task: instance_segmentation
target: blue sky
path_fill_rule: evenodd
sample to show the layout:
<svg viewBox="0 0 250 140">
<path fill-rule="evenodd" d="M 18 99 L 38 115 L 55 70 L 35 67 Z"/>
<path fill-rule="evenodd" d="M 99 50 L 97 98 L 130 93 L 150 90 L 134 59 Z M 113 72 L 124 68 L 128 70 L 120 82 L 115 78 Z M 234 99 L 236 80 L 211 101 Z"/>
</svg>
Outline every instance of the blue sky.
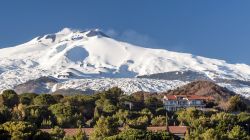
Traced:
<svg viewBox="0 0 250 140">
<path fill-rule="evenodd" d="M 50 33 L 57 32 L 63 28 L 68 27 L 78 29 L 95 28 L 99 28 L 118 39 L 153 48 L 161 48 L 174 51 L 185 52 L 212 58 L 223 59 L 231 63 L 245 63 L 250 64 L 250 1 L 246 0 L 237 1 L 235 0 L 152 0 L 128 0 L 124 1 L 112 0 L 69 0 L 0 0 L 0 48 L 16 45 L 28 41 L 37 36 Z"/>
</svg>

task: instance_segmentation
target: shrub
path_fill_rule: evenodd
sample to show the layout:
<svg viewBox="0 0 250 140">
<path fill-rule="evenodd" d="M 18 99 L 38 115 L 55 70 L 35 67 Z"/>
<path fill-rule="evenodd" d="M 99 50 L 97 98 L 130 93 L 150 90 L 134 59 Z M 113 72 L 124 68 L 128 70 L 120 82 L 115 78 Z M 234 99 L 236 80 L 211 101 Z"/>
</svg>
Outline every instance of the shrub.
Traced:
<svg viewBox="0 0 250 140">
<path fill-rule="evenodd" d="M 151 121 L 151 124 L 154 126 L 162 126 L 166 125 L 166 117 L 164 116 L 158 116 L 154 117 Z"/>
</svg>

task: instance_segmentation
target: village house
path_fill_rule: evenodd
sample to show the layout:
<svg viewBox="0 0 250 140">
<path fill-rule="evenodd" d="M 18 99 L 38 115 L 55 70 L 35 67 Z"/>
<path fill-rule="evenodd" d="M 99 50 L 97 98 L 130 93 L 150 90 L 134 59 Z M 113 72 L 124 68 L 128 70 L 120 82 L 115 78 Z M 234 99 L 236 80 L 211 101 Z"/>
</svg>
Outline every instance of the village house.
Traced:
<svg viewBox="0 0 250 140">
<path fill-rule="evenodd" d="M 212 97 L 208 97 L 195 95 L 166 95 L 165 97 L 164 95 L 163 102 L 164 106 L 167 111 L 176 111 L 183 108 L 193 107 L 198 108 L 204 108 L 206 105 L 206 101 L 210 101 L 214 99 Z"/>
</svg>

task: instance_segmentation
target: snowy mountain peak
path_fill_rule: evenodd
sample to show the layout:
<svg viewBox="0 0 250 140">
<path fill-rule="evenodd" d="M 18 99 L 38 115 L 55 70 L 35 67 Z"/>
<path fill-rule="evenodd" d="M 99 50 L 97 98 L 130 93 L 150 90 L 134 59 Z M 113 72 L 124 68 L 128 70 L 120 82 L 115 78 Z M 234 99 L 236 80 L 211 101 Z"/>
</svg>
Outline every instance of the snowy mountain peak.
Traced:
<svg viewBox="0 0 250 140">
<path fill-rule="evenodd" d="M 105 34 L 99 29 L 93 29 L 84 31 L 67 28 L 65 28 L 60 31 L 54 34 L 49 34 L 42 36 L 40 36 L 32 40 L 33 42 L 33 43 L 38 43 L 46 45 L 50 45 L 62 42 L 68 41 L 72 41 L 81 40 L 81 39 L 86 40 L 87 38 L 96 37 L 108 37 L 109 39 L 109 36 Z M 37 41 L 38 42 L 35 42 L 33 41 Z"/>
<path fill-rule="evenodd" d="M 105 34 L 99 29 L 94 29 L 89 31 L 86 33 L 87 38 L 88 37 L 92 37 L 94 36 L 103 37 L 109 37 L 109 36 Z"/>
<path fill-rule="evenodd" d="M 38 78 L 42 76 L 52 76 L 64 79 L 76 79 L 99 77 L 110 77 L 129 78 L 142 75 L 147 75 L 159 73 L 191 71 L 199 75 L 203 75 L 212 80 L 221 79 L 229 79 L 250 80 L 250 66 L 243 64 L 229 64 L 222 60 L 212 59 L 184 53 L 173 52 L 161 49 L 153 49 L 145 48 L 116 40 L 109 37 L 100 30 L 99 29 L 95 29 L 83 31 L 64 28 L 64 29 L 56 33 L 38 37 L 26 43 L 13 47 L 2 49 L 0 49 L 0 89 L 4 87 L 11 87 L 16 84 L 24 82 L 30 79 Z"/>
</svg>

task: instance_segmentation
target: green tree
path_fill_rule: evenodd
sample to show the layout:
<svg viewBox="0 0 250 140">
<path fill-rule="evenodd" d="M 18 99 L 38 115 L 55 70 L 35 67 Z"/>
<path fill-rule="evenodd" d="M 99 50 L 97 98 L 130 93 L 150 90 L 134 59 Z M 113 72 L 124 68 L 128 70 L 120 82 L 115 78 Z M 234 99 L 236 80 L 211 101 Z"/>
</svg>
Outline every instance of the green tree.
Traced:
<svg viewBox="0 0 250 140">
<path fill-rule="evenodd" d="M 19 102 L 19 98 L 17 94 L 14 90 L 4 90 L 0 96 L 0 105 L 4 105 L 10 108 L 11 108 L 18 104 Z"/>
<path fill-rule="evenodd" d="M 154 132 L 148 131 L 137 129 L 128 128 L 128 129 L 123 130 L 122 132 L 116 135 L 109 137 L 104 138 L 104 140 L 169 140 L 180 139 L 169 133 L 164 131 L 162 132 Z"/>
<path fill-rule="evenodd" d="M 73 106 L 77 107 L 77 109 L 86 119 L 90 119 L 93 118 L 94 114 L 95 105 L 95 101 L 98 99 L 96 94 L 92 95 L 78 95 L 66 96 L 62 99 L 59 101 L 66 105 Z"/>
<path fill-rule="evenodd" d="M 144 140 L 146 136 L 146 131 L 138 129 L 129 128 L 122 131 L 122 132 L 117 135 L 116 135 L 109 137 L 108 137 L 103 140 Z"/>
<path fill-rule="evenodd" d="M 50 133 L 52 140 L 62 140 L 63 139 L 65 135 L 65 131 L 61 128 L 57 126 L 55 126 L 51 131 Z"/>
<path fill-rule="evenodd" d="M 41 131 L 37 131 L 33 137 L 32 139 L 35 140 L 50 140 L 51 138 L 50 134 L 47 132 Z"/>
<path fill-rule="evenodd" d="M 228 137 L 231 139 L 235 139 L 242 140 L 247 139 L 247 134 L 240 126 L 236 125 L 237 126 L 234 126 L 232 130 L 228 133 Z M 250 138 L 249 136 L 248 138 Z"/>
<path fill-rule="evenodd" d="M 101 140 L 105 138 L 106 137 L 110 136 L 115 135 L 117 134 L 119 130 L 118 129 L 118 124 L 117 119 L 115 119 L 112 117 L 100 117 L 95 126 L 94 125 L 94 129 L 93 133 L 91 133 L 90 139 L 93 140 Z"/>
<path fill-rule="evenodd" d="M 26 116 L 26 114 L 25 110 L 26 106 L 22 104 L 18 104 L 18 106 L 13 107 L 12 112 L 12 120 L 24 120 Z"/>
<path fill-rule="evenodd" d="M 211 128 L 211 129 L 206 130 L 205 133 L 202 134 L 202 139 L 205 140 L 220 140 L 220 139 L 217 132 L 215 131 L 217 130 L 215 130 Z"/>
<path fill-rule="evenodd" d="M 36 127 L 33 125 L 27 122 L 20 121 L 16 121 L 14 122 L 7 122 L 3 124 L 2 124 L 1 128 L 11 136 L 11 139 L 16 140 L 22 139 L 23 140 L 27 140 L 32 138 L 37 131 Z"/>
<path fill-rule="evenodd" d="M 52 114 L 55 116 L 57 124 L 62 127 L 75 127 L 77 126 L 77 122 L 78 120 L 83 121 L 83 119 L 81 115 L 77 113 L 74 107 L 67 105 L 61 104 L 63 103 L 59 103 L 57 104 L 51 105 L 49 108 L 50 111 L 51 109 Z"/>
<path fill-rule="evenodd" d="M 105 100 L 103 106 L 103 112 L 107 113 L 105 114 L 111 115 L 115 113 L 117 109 L 117 107 L 116 106 L 112 104 L 110 100 Z"/>
<path fill-rule="evenodd" d="M 112 87 L 114 88 L 111 88 L 104 92 L 104 94 L 100 95 L 105 97 L 103 98 L 109 99 L 111 99 L 109 100 L 113 103 L 111 104 L 118 104 L 121 96 L 123 93 L 123 92 L 120 88 L 116 87 Z"/>
<path fill-rule="evenodd" d="M 182 109 L 184 110 L 180 110 L 176 113 L 177 115 L 177 119 L 178 119 L 180 123 L 184 123 L 186 125 L 192 126 L 192 125 L 194 121 L 195 120 L 204 115 L 203 112 L 198 110 L 194 108 L 187 108 L 186 110 Z"/>
<path fill-rule="evenodd" d="M 51 105 L 56 103 L 56 101 L 52 95 L 48 94 L 42 94 L 38 96 L 33 99 L 33 103 L 36 105 L 47 106 L 47 105 Z"/>
<path fill-rule="evenodd" d="M 116 114 L 112 116 L 118 119 L 119 126 L 123 126 L 126 122 L 126 121 L 129 116 L 129 111 L 125 110 L 119 109 L 116 113 Z"/>
<path fill-rule="evenodd" d="M 75 140 L 88 140 L 88 138 L 84 130 L 83 132 L 81 128 L 79 128 L 77 133 L 74 137 Z"/>
<path fill-rule="evenodd" d="M 219 133 L 222 135 L 229 130 L 235 125 L 238 123 L 237 116 L 235 115 L 223 112 L 219 113 L 218 113 L 211 116 L 211 124 L 217 131 Z"/>
<path fill-rule="evenodd" d="M 140 113 L 142 116 L 147 116 L 150 121 L 153 117 L 153 114 L 152 113 L 148 108 L 145 108 L 141 110 Z M 149 123 L 149 122 L 148 121 L 148 123 Z"/>
<path fill-rule="evenodd" d="M 242 112 L 238 114 L 237 117 L 238 122 L 242 125 L 244 125 L 249 124 L 250 126 L 250 113 L 244 112 Z"/>
<path fill-rule="evenodd" d="M 156 115 L 165 115 L 166 113 L 166 109 L 163 107 L 159 107 L 161 108 L 157 108 L 155 114 Z"/>
<path fill-rule="evenodd" d="M 230 111 L 245 111 L 247 109 L 247 105 L 244 103 L 239 95 L 234 95 L 236 96 L 232 96 L 229 100 L 228 103 L 229 101 L 229 105 L 227 110 Z"/>
<path fill-rule="evenodd" d="M 127 123 L 130 128 L 139 129 L 146 130 L 148 125 L 149 120 L 147 116 L 141 116 L 135 119 L 129 120 L 128 119 Z"/>
<path fill-rule="evenodd" d="M 31 104 L 33 99 L 37 96 L 39 96 L 37 94 L 33 93 L 22 93 L 24 94 L 20 94 L 19 97 L 20 103 L 26 105 L 30 105 Z"/>
<path fill-rule="evenodd" d="M 5 106 L 0 106 L 0 124 L 1 124 L 10 120 L 11 120 L 11 113 L 9 109 Z"/>
<path fill-rule="evenodd" d="M 166 117 L 164 116 L 157 116 L 155 117 L 151 120 L 151 124 L 154 126 L 165 126 L 166 124 Z"/>
<path fill-rule="evenodd" d="M 132 108 L 135 110 L 140 110 L 145 107 L 144 102 L 144 93 L 142 92 L 138 92 L 134 93 L 131 95 L 133 102 L 134 107 Z"/>
<path fill-rule="evenodd" d="M 62 99 L 63 101 L 64 96 L 60 94 L 54 94 L 52 95 L 56 102 L 59 103 Z"/>
<path fill-rule="evenodd" d="M 113 101 L 104 97 L 101 97 L 100 99 L 95 102 L 96 106 L 95 112 L 96 114 L 95 113 L 95 118 L 99 118 L 97 117 L 101 115 L 106 116 L 110 116 L 114 114 L 116 112 L 117 108 L 117 104 L 115 104 L 112 102 Z"/>
<path fill-rule="evenodd" d="M 49 119 L 43 119 L 43 120 L 40 127 L 43 128 L 44 128 L 48 129 L 52 127 L 53 125 L 52 121 Z"/>
<path fill-rule="evenodd" d="M 174 136 L 175 135 L 168 133 L 170 132 L 161 131 L 155 132 L 147 131 L 145 139 L 150 140 L 173 140 L 180 139 L 178 137 Z"/>
<path fill-rule="evenodd" d="M 52 127 L 55 123 L 55 120 L 52 119 L 55 119 L 51 117 L 52 115 L 51 113 L 46 106 L 42 106 L 30 105 L 32 106 L 27 106 L 25 110 L 26 115 L 25 116 L 25 121 L 32 122 L 30 123 L 34 123 L 39 127 L 40 127 L 43 121 L 46 120 L 50 120 L 52 123 Z"/>
<path fill-rule="evenodd" d="M 163 107 L 163 102 L 156 97 L 154 96 L 149 96 L 149 97 L 145 99 L 144 103 L 145 105 L 151 112 L 156 113 L 156 109 L 159 107 Z"/>
</svg>

